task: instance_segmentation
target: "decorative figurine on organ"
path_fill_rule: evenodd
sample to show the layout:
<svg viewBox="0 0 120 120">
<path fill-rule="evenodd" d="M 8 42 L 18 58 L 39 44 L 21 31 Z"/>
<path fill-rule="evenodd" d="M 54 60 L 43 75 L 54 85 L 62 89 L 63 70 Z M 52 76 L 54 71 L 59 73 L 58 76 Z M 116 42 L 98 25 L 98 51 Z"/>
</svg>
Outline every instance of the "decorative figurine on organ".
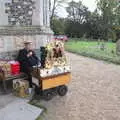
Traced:
<svg viewBox="0 0 120 120">
<path fill-rule="evenodd" d="M 68 65 L 67 57 L 66 57 L 64 49 L 64 43 L 60 41 L 56 41 L 49 43 L 44 47 L 41 48 L 41 67 L 43 67 L 39 69 L 40 71 L 40 75 L 41 77 L 45 77 L 53 75 L 62 74 L 60 73 L 70 72 L 70 65 Z"/>
</svg>

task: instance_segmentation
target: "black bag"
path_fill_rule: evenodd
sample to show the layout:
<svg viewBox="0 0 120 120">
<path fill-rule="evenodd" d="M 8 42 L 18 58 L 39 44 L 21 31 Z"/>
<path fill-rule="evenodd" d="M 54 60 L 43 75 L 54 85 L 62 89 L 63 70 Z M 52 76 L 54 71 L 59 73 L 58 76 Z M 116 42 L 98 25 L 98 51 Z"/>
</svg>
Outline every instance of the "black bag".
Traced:
<svg viewBox="0 0 120 120">
<path fill-rule="evenodd" d="M 45 63 L 47 55 L 47 51 L 45 47 L 40 47 L 40 51 L 41 55 L 40 53 L 41 63 L 41 67 L 44 68 L 45 68 Z"/>
<path fill-rule="evenodd" d="M 35 58 L 37 57 L 31 56 L 28 58 L 29 65 L 32 66 L 30 67 L 38 65 L 38 61 L 39 63 L 38 59 Z"/>
</svg>

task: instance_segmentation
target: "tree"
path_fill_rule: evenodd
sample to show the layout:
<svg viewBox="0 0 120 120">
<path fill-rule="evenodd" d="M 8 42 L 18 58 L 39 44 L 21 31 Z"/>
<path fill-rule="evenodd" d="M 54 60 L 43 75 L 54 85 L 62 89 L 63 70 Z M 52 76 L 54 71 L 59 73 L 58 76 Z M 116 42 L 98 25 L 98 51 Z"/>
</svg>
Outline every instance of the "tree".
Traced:
<svg viewBox="0 0 120 120">
<path fill-rule="evenodd" d="M 61 18 L 58 18 L 54 17 L 53 22 L 53 27 L 52 28 L 55 34 L 58 35 L 56 34 L 60 35 L 58 34 L 64 34 L 65 32 L 65 20 Z"/>
<path fill-rule="evenodd" d="M 60 7 L 63 7 L 63 3 L 66 3 L 68 1 L 66 0 L 50 0 L 50 4 L 51 16 L 50 15 L 51 27 L 53 24 L 53 18 L 54 18 L 56 14 L 56 10 Z"/>
<path fill-rule="evenodd" d="M 83 5 L 81 1 L 78 2 L 72 1 L 68 3 L 68 7 L 66 7 L 66 10 L 68 14 L 68 18 L 64 19 L 62 19 L 58 17 L 55 16 L 55 12 L 59 5 L 62 4 L 64 0 L 55 0 L 53 6 L 54 9 L 53 10 L 52 8 L 53 12 L 51 23 L 52 21 L 51 26 L 55 33 L 56 34 L 64 34 L 64 33 L 71 37 L 82 37 L 84 36 L 95 39 L 99 39 L 110 40 L 116 41 L 118 37 L 119 39 L 120 33 L 120 3 L 116 0 L 97 0 L 97 7 L 95 11 L 93 12 L 89 11 L 87 7 L 84 5 Z M 57 3 L 61 2 L 60 3 L 60 4 Z"/>
<path fill-rule="evenodd" d="M 102 20 L 104 31 L 105 35 L 104 33 L 104 39 L 106 39 L 106 41 L 109 37 L 111 33 L 113 33 L 112 29 L 114 25 L 117 25 L 119 20 L 118 17 L 119 16 L 118 13 L 119 12 L 118 7 L 118 1 L 116 0 L 98 0 L 97 3 L 98 9 L 101 14 Z"/>
<path fill-rule="evenodd" d="M 87 35 L 89 28 L 88 30 L 88 25 L 86 23 L 80 24 L 79 22 L 75 22 L 72 20 L 67 19 L 65 23 L 66 27 L 65 28 L 65 34 L 66 34 L 70 37 L 78 37 L 79 38 L 85 36 L 83 35 Z"/>
<path fill-rule="evenodd" d="M 82 23 L 86 22 L 87 15 L 89 14 L 88 8 L 87 7 L 83 5 L 81 1 L 77 2 L 72 1 L 68 3 L 68 8 L 67 6 L 66 10 L 68 13 L 68 15 L 69 19 L 70 19 L 74 21 L 78 22 L 82 24 Z"/>
<path fill-rule="evenodd" d="M 87 19 L 88 29 L 89 27 L 88 37 L 90 37 L 94 39 L 103 39 L 104 37 L 104 31 L 105 31 L 103 26 L 104 26 L 103 22 L 102 21 L 102 17 L 99 13 L 97 9 L 95 11 L 90 13 Z"/>
<path fill-rule="evenodd" d="M 68 36 L 75 37 L 83 37 L 85 35 L 87 36 L 89 29 L 89 27 L 87 23 L 88 20 L 90 15 L 90 11 L 88 11 L 88 8 L 81 3 L 83 2 L 79 1 L 79 2 L 72 1 L 68 3 L 68 8 L 67 6 L 66 10 L 68 13 L 68 19 L 66 21 L 66 25 L 65 32 Z"/>
</svg>

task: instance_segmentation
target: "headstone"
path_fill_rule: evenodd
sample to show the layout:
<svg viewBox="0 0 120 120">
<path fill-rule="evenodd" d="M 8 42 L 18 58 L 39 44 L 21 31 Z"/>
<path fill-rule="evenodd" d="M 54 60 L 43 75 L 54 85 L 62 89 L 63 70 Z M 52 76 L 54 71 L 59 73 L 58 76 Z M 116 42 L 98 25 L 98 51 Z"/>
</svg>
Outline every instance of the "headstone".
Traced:
<svg viewBox="0 0 120 120">
<path fill-rule="evenodd" d="M 120 40 L 118 40 L 116 44 L 116 51 L 117 55 L 120 55 Z"/>
</svg>

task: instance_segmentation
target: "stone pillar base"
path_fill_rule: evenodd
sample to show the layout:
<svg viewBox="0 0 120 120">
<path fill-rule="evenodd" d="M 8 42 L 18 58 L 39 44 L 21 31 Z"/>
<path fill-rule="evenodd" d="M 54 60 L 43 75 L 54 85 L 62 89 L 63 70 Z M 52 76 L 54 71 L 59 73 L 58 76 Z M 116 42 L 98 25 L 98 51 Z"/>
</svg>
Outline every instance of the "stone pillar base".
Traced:
<svg viewBox="0 0 120 120">
<path fill-rule="evenodd" d="M 1 52 L 0 58 L 11 58 L 15 56 L 15 51 L 17 51 L 23 48 L 24 46 L 24 41 L 28 40 L 32 41 L 33 45 L 33 49 L 40 49 L 40 46 L 45 46 L 48 42 L 52 41 L 53 37 L 53 33 L 49 27 L 32 26 L 28 27 L 10 27 L 7 26 L 0 29 L 0 54 Z"/>
</svg>

